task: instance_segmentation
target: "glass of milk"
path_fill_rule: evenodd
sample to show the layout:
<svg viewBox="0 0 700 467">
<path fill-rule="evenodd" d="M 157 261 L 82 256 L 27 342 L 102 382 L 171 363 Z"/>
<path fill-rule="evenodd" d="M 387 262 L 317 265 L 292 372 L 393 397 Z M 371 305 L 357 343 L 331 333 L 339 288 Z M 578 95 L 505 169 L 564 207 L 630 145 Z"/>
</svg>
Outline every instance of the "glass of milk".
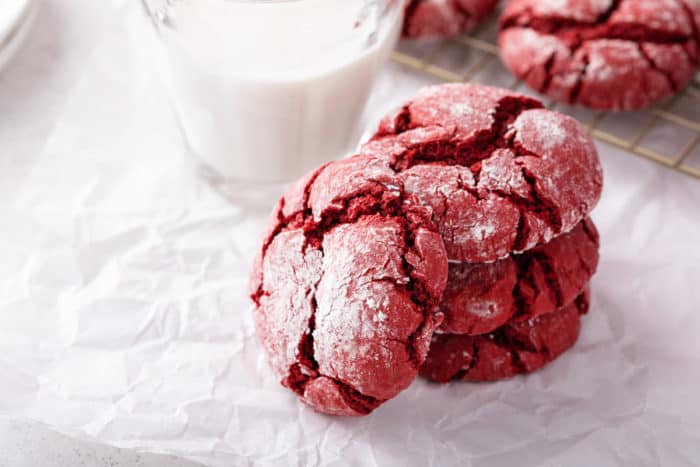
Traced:
<svg viewBox="0 0 700 467">
<path fill-rule="evenodd" d="M 362 114 L 378 70 L 393 49 L 401 29 L 403 1 L 397 0 L 143 0 L 165 47 L 167 78 L 177 115 L 190 151 L 205 168 L 208 175 L 220 181 L 248 184 L 272 184 L 293 180 L 323 162 L 348 155 L 357 145 L 363 124 Z"/>
</svg>

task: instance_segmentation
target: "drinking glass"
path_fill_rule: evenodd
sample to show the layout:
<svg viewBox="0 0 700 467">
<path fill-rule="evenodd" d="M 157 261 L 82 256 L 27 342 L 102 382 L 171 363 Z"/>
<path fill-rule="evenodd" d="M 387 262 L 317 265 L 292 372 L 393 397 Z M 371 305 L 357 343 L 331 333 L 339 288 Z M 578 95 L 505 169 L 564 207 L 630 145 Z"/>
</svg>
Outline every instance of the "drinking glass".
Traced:
<svg viewBox="0 0 700 467">
<path fill-rule="evenodd" d="M 142 0 L 158 33 L 166 61 L 166 80 L 189 151 L 203 167 L 203 171 L 211 180 L 240 187 L 273 184 L 293 180 L 323 162 L 345 156 L 355 148 L 363 126 L 362 115 L 376 76 L 398 39 L 403 15 L 403 2 L 395 0 Z"/>
</svg>

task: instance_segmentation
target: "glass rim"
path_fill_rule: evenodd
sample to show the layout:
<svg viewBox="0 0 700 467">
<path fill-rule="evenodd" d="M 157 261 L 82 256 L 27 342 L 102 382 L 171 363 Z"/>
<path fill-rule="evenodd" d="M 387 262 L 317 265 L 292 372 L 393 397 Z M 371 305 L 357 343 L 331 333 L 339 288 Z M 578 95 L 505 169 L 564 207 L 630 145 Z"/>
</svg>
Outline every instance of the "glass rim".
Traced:
<svg viewBox="0 0 700 467">
<path fill-rule="evenodd" d="M 165 5 L 157 5 L 157 0 L 140 0 L 140 3 L 145 13 L 152 21 L 157 28 L 159 23 L 167 13 L 162 10 L 173 5 L 179 0 L 168 0 Z M 252 5 L 257 4 L 261 6 L 267 5 L 284 4 L 305 3 L 320 0 L 216 0 L 221 3 L 242 4 Z M 399 8 L 405 4 L 407 0 L 364 0 L 366 6 L 376 3 L 383 9 L 383 14 L 386 14 L 395 9 Z M 339 2 L 347 2 L 347 0 L 322 0 L 327 3 L 332 1 Z"/>
<path fill-rule="evenodd" d="M 306 2 L 317 1 L 319 0 L 217 0 L 224 3 L 238 3 L 255 4 L 253 3 L 262 4 L 270 4 L 293 3 L 301 3 Z M 405 2 L 403 0 L 363 0 L 368 3 L 373 2 L 377 2 L 389 5 L 394 4 L 399 5 Z M 150 0 L 141 0 L 141 3 L 149 10 L 151 9 Z M 334 0 L 337 2 L 344 2 L 348 0 Z M 324 0 L 327 2 L 332 0 Z"/>
<path fill-rule="evenodd" d="M 227 3 L 258 3 L 262 4 L 289 3 L 298 3 L 314 1 L 320 1 L 318 0 L 218 0 Z M 368 3 L 373 2 L 379 2 L 387 4 L 396 3 L 396 4 L 403 3 L 403 0 L 363 0 Z M 348 0 L 334 0 L 337 2 L 345 2 Z M 328 0 L 324 0 L 325 2 L 330 1 Z"/>
</svg>

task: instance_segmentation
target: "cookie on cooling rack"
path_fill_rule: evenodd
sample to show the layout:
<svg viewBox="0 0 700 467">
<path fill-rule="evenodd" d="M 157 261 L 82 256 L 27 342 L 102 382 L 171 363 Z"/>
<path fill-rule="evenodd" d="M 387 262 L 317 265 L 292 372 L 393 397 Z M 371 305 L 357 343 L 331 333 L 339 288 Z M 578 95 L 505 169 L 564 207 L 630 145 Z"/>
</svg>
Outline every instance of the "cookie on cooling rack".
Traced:
<svg viewBox="0 0 700 467">
<path fill-rule="evenodd" d="M 429 220 L 403 202 L 407 196 L 393 174 L 372 158 L 357 157 L 325 165 L 291 187 L 275 209 L 251 276 L 251 293 L 255 306 L 256 332 L 272 368 L 284 385 L 317 411 L 335 415 L 365 415 L 407 387 L 417 376 L 438 320 L 435 311 L 445 286 L 447 274 L 447 258 L 441 239 Z"/>
<path fill-rule="evenodd" d="M 498 2 L 497 0 L 409 0 L 406 5 L 405 16 L 402 34 L 404 38 L 418 39 L 455 37 L 472 29 L 491 13 L 495 8 Z"/>
<path fill-rule="evenodd" d="M 700 63 L 700 6 L 693 0 L 584 0 L 512 0 L 507 5 L 501 19 L 499 41 L 503 61 L 512 72 L 534 89 L 559 101 L 604 110 L 637 110 L 647 107 L 680 90 L 691 80 Z"/>
<path fill-rule="evenodd" d="M 550 313 L 573 301 L 586 287 L 597 268 L 599 257 L 599 235 L 591 219 L 585 219 L 570 232 L 519 255 L 513 255 L 494 263 L 450 263 L 447 285 L 439 310 L 445 315 L 439 330 L 446 333 L 476 335 L 488 333 L 509 322 L 522 322 L 544 314 Z"/>
<path fill-rule="evenodd" d="M 540 316 L 524 322 L 508 324 L 489 334 L 477 336 L 435 333 L 433 337 L 428 356 L 420 371 L 421 376 L 433 381 L 444 383 L 454 380 L 475 381 L 493 381 L 536 371 L 557 358 L 574 345 L 579 336 L 581 325 L 580 316 L 588 311 L 589 303 L 589 294 L 587 290 L 572 303 L 552 313 Z"/>
<path fill-rule="evenodd" d="M 360 151 L 385 162 L 398 177 L 407 194 L 430 216 L 441 234 L 450 260 L 473 263 L 497 261 L 514 253 L 525 251 L 569 231 L 585 218 L 598 201 L 602 187 L 602 171 L 595 146 L 585 128 L 574 119 L 560 113 L 544 109 L 538 100 L 503 89 L 473 84 L 446 84 L 425 88 L 400 109 L 383 119 L 375 136 Z"/>
</svg>

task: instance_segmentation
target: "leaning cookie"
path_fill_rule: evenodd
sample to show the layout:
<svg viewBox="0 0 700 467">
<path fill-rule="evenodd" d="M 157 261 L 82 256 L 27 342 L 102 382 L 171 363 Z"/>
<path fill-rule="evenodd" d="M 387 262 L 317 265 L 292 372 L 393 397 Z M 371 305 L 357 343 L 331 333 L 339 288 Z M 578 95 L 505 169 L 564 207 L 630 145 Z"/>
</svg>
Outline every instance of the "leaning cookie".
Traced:
<svg viewBox="0 0 700 467">
<path fill-rule="evenodd" d="M 605 110 L 637 110 L 647 107 L 680 90 L 691 80 L 700 63 L 700 6 L 693 0 L 603 0 L 599 1 L 523 0 L 511 0 L 502 15 L 499 39 L 502 59 L 514 74 L 527 82 L 530 87 L 559 101 Z"/>
<path fill-rule="evenodd" d="M 398 176 L 407 193 L 412 194 L 440 230 L 450 260 L 471 263 L 492 262 L 529 249 L 569 231 L 588 215 L 599 199 L 602 187 L 602 172 L 596 148 L 586 129 L 573 118 L 546 109 L 535 99 L 503 89 L 471 84 L 445 84 L 422 89 L 407 105 L 383 119 L 373 139 L 362 148 L 360 152 L 383 160 Z"/>
<path fill-rule="evenodd" d="M 409 0 L 406 5 L 402 36 L 406 38 L 417 39 L 440 38 L 447 38 L 456 36 L 471 30 L 493 11 L 497 4 L 497 0 Z"/>
<path fill-rule="evenodd" d="M 445 315 L 439 330 L 446 333 L 476 335 L 490 333 L 508 322 L 525 321 L 540 315 L 552 312 L 573 301 L 584 289 L 590 281 L 597 267 L 599 258 L 599 235 L 591 219 L 585 219 L 570 232 L 519 255 L 513 255 L 494 263 L 450 263 L 447 285 L 439 310 Z"/>
<path fill-rule="evenodd" d="M 454 380 L 475 381 L 493 381 L 536 371 L 554 360 L 575 344 L 580 332 L 580 316 L 589 310 L 588 291 L 577 298 L 575 302 L 557 311 L 520 323 L 509 324 L 488 335 L 474 336 L 451 334 L 434 334 L 428 356 L 420 371 L 421 376 L 433 381 L 444 383 Z"/>
<path fill-rule="evenodd" d="M 407 387 L 416 377 L 425 358 L 433 331 L 439 322 L 435 312 L 446 282 L 447 260 L 441 238 L 427 219 L 403 203 L 406 195 L 385 170 L 370 159 L 360 157 L 325 165 L 294 185 L 280 201 L 274 212 L 251 275 L 251 295 L 255 305 L 255 322 L 257 335 L 272 368 L 282 383 L 317 411 L 335 415 L 365 415 Z M 344 192 L 334 196 L 334 186 L 343 186 Z"/>
</svg>

